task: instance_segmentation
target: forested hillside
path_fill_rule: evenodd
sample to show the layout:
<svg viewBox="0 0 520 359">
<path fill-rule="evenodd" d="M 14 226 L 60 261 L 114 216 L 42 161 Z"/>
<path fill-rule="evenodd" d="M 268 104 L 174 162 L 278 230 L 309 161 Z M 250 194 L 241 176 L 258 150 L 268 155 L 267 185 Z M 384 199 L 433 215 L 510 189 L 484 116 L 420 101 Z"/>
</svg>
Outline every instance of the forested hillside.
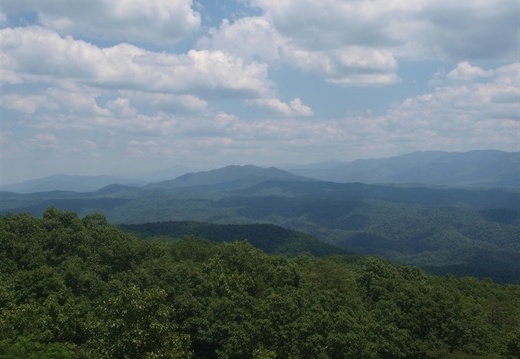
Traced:
<svg viewBox="0 0 520 359">
<path fill-rule="evenodd" d="M 336 246 L 328 244 L 314 237 L 304 233 L 269 224 L 246 224 L 242 225 L 232 224 L 216 224 L 204 222 L 182 221 L 178 222 L 169 221 L 167 222 L 160 222 L 137 224 L 125 224 L 119 225 L 122 229 L 146 239 L 181 239 L 187 236 L 206 239 L 215 242 L 227 242 L 246 239 L 253 246 L 267 253 L 274 254 L 281 254 L 289 256 L 295 256 L 302 253 L 307 253 L 314 256 L 323 256 L 349 253 Z"/>
<path fill-rule="evenodd" d="M 317 182 L 277 178 L 258 182 L 259 177 L 251 177 L 248 168 L 245 174 L 239 171 L 239 180 L 231 181 L 238 168 L 228 168 L 232 173 L 217 171 L 218 179 L 227 181 L 208 185 L 208 178 L 215 174 L 210 171 L 188 177 L 188 187 L 172 188 L 137 188 L 113 185 L 92 193 L 54 192 L 27 194 L 1 193 L 0 212 L 29 212 L 40 217 L 48 206 L 77 212 L 82 216 L 100 210 L 112 223 L 143 224 L 148 222 L 193 221 L 226 224 L 273 224 L 306 233 L 345 250 L 361 254 L 378 255 L 403 264 L 419 266 L 435 274 L 453 273 L 457 276 L 471 275 L 481 278 L 488 277 L 499 283 L 520 283 L 520 191 L 509 189 L 470 189 L 416 185 L 410 186 L 370 185 L 359 183 L 347 183 Z"/>
<path fill-rule="evenodd" d="M 488 280 L 430 276 L 416 268 L 399 266 L 379 259 L 342 256 L 319 258 L 302 255 L 292 258 L 264 253 L 244 241 L 217 244 L 191 238 L 175 241 L 144 241 L 108 224 L 104 215 L 92 214 L 81 218 L 75 213 L 49 208 L 40 219 L 28 214 L 8 214 L 0 217 L 0 358 L 337 358 L 518 358 L 520 354 L 520 285 L 500 286 Z"/>
</svg>

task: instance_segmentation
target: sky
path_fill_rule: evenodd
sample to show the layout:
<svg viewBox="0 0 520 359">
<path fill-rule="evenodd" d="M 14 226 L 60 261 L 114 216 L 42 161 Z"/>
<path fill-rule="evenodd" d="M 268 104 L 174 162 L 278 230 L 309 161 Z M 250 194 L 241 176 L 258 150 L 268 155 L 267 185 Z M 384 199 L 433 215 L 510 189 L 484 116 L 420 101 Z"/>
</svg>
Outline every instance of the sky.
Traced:
<svg viewBox="0 0 520 359">
<path fill-rule="evenodd" d="M 456 151 L 491 149 L 520 152 L 520 2 L 514 0 L 108 0 L 1 0 L 0 5 L 0 183 L 7 184 L 54 174 L 131 176 L 166 168 L 215 168 L 232 164 L 251 164 L 269 166 L 387 157 L 411 152 L 431 150 Z"/>
</svg>

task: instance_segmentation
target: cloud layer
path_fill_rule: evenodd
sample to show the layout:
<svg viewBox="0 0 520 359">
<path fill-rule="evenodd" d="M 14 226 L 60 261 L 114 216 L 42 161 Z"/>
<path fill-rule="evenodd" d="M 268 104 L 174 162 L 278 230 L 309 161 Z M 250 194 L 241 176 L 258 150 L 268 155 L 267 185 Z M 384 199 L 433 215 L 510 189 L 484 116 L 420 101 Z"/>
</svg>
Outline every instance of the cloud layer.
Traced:
<svg viewBox="0 0 520 359">
<path fill-rule="evenodd" d="M 166 44 L 175 43 L 188 36 L 200 27 L 200 15 L 192 8 L 192 0 L 76 0 L 72 3 L 66 0 L 49 0 L 45 1 L 35 0 L 6 0 L 0 5 L 0 9 L 15 16 L 27 12 L 36 14 L 38 24 L 64 35 L 70 34 L 74 36 L 101 40 Z"/>
</svg>

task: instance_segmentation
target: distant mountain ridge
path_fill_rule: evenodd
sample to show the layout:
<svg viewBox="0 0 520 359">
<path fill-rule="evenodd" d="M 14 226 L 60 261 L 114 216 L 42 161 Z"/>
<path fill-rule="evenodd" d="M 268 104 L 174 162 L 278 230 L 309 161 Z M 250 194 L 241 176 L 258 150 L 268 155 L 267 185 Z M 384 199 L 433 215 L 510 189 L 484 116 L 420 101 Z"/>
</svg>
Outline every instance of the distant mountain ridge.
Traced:
<svg viewBox="0 0 520 359">
<path fill-rule="evenodd" d="M 93 176 L 82 176 L 58 174 L 41 178 L 26 181 L 14 184 L 0 186 L 0 191 L 5 191 L 19 193 L 34 193 L 39 192 L 62 191 L 85 192 L 90 192 L 95 191 L 112 184 L 118 184 L 128 186 L 139 186 L 144 184 L 142 181 L 130 179 L 125 179 L 112 176 L 103 175 Z"/>
<path fill-rule="evenodd" d="M 412 184 L 440 185 L 462 187 L 497 187 L 520 188 L 520 152 L 505 152 L 494 150 L 481 150 L 466 152 L 452 152 L 434 151 L 416 152 L 394 157 L 374 159 L 362 159 L 344 163 L 332 162 L 299 166 L 283 169 L 272 167 L 267 168 L 250 165 L 232 165 L 214 170 L 186 173 L 175 178 L 151 183 L 143 180 L 122 178 L 107 175 L 93 176 L 55 175 L 8 185 L 0 185 L 0 191 L 20 193 L 28 193 L 57 191 L 94 192 L 111 185 L 142 187 L 149 189 L 176 189 L 192 187 L 212 187 L 216 189 L 244 188 L 256 185 L 266 180 L 309 181 L 328 181 L 341 183 L 358 182 L 373 184 Z M 113 191 L 117 189 L 113 187 L 104 190 Z M 175 172 L 169 171 L 170 175 Z"/>
<path fill-rule="evenodd" d="M 154 183 L 145 186 L 146 189 L 171 189 L 191 187 L 213 187 L 217 189 L 248 187 L 258 184 L 266 180 L 271 180 L 275 179 L 279 180 L 300 181 L 316 181 L 313 179 L 296 175 L 291 173 L 274 167 L 264 168 L 252 165 L 246 165 L 242 166 L 236 165 L 232 165 L 213 170 L 190 173 L 185 174 L 176 178 L 176 179 Z"/>
<path fill-rule="evenodd" d="M 394 157 L 375 159 L 362 159 L 345 163 L 318 164 L 289 170 L 293 173 L 333 182 L 394 183 L 415 183 L 467 187 L 501 187 L 520 188 L 520 152 L 505 152 L 494 150 L 481 150 L 466 152 L 454 152 L 432 151 L 416 152 Z"/>
</svg>

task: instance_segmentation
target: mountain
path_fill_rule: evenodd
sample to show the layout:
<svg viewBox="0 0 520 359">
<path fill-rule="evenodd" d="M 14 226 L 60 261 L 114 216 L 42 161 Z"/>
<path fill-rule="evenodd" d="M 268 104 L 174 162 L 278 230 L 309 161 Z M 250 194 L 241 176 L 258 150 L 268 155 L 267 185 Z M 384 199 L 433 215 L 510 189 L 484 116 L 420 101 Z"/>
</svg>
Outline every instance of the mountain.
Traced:
<svg viewBox="0 0 520 359">
<path fill-rule="evenodd" d="M 501 187 L 520 188 L 520 152 L 505 152 L 493 150 L 480 150 L 482 151 L 458 152 L 448 152 L 436 151 L 416 152 L 395 157 L 376 159 L 364 159 L 341 164 L 334 163 L 326 164 L 319 164 L 291 169 L 290 172 L 323 180 L 337 182 L 392 183 L 416 183 L 465 187 Z"/>
<path fill-rule="evenodd" d="M 139 189 L 138 187 L 125 185 L 114 183 L 103 187 L 95 191 L 96 196 L 97 195 L 110 195 L 132 192 L 138 191 Z"/>
<path fill-rule="evenodd" d="M 274 167 L 266 168 L 259 167 L 252 165 L 246 165 L 242 166 L 236 165 L 231 165 L 223 168 L 207 171 L 188 173 L 174 179 L 150 184 L 144 187 L 147 189 L 172 189 L 194 187 L 201 187 L 217 189 L 233 189 L 253 186 L 266 180 L 270 180 L 274 179 L 292 181 L 316 181 L 312 179 L 296 175 Z"/>
<path fill-rule="evenodd" d="M 177 165 L 172 167 L 163 168 L 159 170 L 141 171 L 137 171 L 133 173 L 130 177 L 146 183 L 146 184 L 151 183 L 169 180 L 173 179 L 187 173 L 208 170 L 211 168 L 194 167 L 190 166 Z"/>
<path fill-rule="evenodd" d="M 90 192 L 95 191 L 112 184 L 118 183 L 117 184 L 133 186 L 139 186 L 145 184 L 142 182 L 137 180 L 127 179 L 103 175 L 97 176 L 85 176 L 65 175 L 60 174 L 26 181 L 14 184 L 0 186 L 1 191 L 20 193 L 31 193 L 40 192 L 59 191 Z"/>
</svg>

